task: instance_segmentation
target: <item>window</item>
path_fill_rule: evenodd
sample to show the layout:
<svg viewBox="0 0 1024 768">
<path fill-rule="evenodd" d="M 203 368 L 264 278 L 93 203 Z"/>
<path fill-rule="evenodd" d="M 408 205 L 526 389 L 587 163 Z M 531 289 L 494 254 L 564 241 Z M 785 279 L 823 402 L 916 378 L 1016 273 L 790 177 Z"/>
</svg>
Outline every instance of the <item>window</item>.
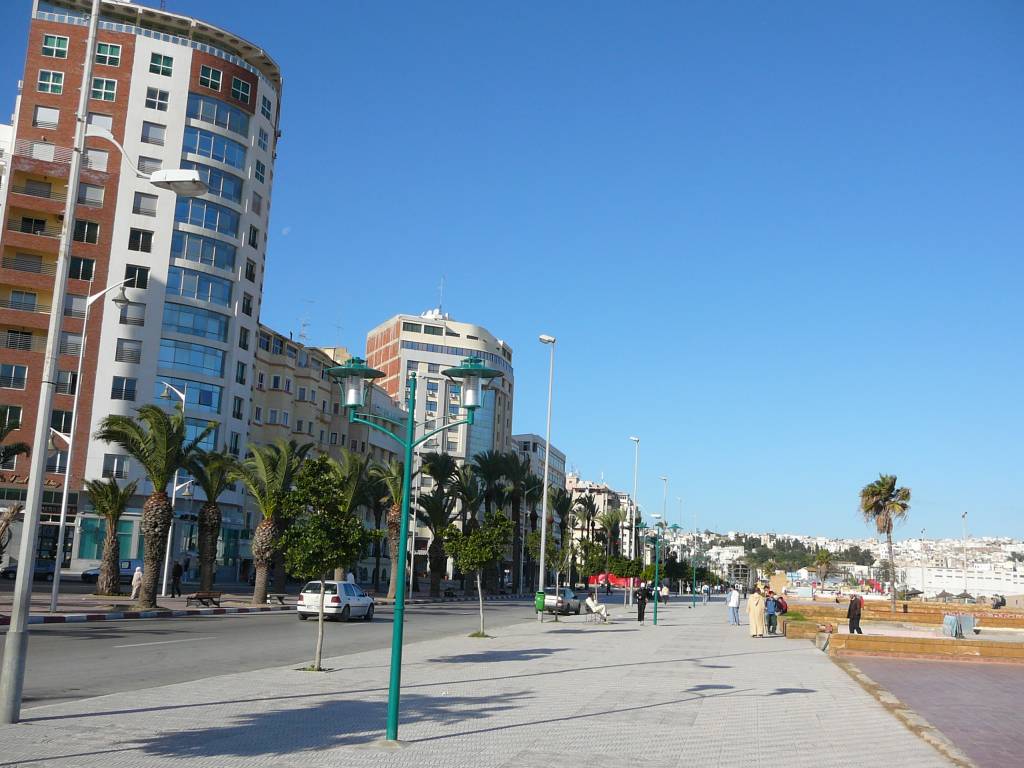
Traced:
<svg viewBox="0 0 1024 768">
<path fill-rule="evenodd" d="M 46 57 L 66 59 L 68 55 L 68 48 L 69 38 L 64 36 L 52 35 L 47 34 L 43 36 L 42 55 Z"/>
<path fill-rule="evenodd" d="M 275 390 L 279 390 L 281 387 L 281 377 L 278 375 L 272 375 L 271 380 L 271 389 Z"/>
<path fill-rule="evenodd" d="M 436 395 L 439 389 L 439 385 L 438 381 L 434 380 L 428 380 L 426 387 L 428 393 L 433 393 Z"/>
<path fill-rule="evenodd" d="M 306 399 L 307 391 L 305 387 L 298 387 L 298 401 L 305 401 Z"/>
<path fill-rule="evenodd" d="M 284 380 L 284 388 L 285 392 L 291 393 L 293 388 L 293 384 L 292 379 L 286 377 Z"/>
<path fill-rule="evenodd" d="M 448 412 L 449 416 L 454 418 L 459 416 L 459 404 L 448 404 Z"/>
<path fill-rule="evenodd" d="M 143 122 L 141 136 L 141 142 L 159 146 L 163 146 L 165 141 L 166 126 L 150 122 Z"/>
<path fill-rule="evenodd" d="M 437 410 L 437 402 L 429 399 L 426 403 L 426 411 L 428 412 L 435 413 Z"/>
<path fill-rule="evenodd" d="M 27 366 L 23 365 L 7 364 L 2 364 L 0 367 L 0 387 L 11 389 L 25 389 L 26 385 L 27 371 Z"/>
<path fill-rule="evenodd" d="M 128 477 L 129 465 L 128 456 L 119 454 L 104 454 L 102 474 L 103 478 L 115 478 L 122 479 Z"/>
<path fill-rule="evenodd" d="M 258 133 L 258 137 L 257 142 L 260 149 L 264 151 L 268 151 L 269 141 L 269 135 L 267 131 L 262 128 L 259 128 Z"/>
<path fill-rule="evenodd" d="M 279 337 L 273 337 L 273 348 L 272 350 L 273 354 L 279 355 L 283 353 L 283 340 Z"/>
<path fill-rule="evenodd" d="M 156 216 L 157 212 L 157 196 L 140 192 L 134 192 L 133 213 L 148 216 Z"/>
<path fill-rule="evenodd" d="M 91 148 L 86 148 L 85 155 L 85 167 L 94 170 L 105 172 L 108 165 L 109 151 Z"/>
<path fill-rule="evenodd" d="M 181 296 L 212 303 L 227 307 L 231 305 L 232 282 L 190 269 L 176 266 L 172 266 L 168 271 L 166 294 L 170 296 Z"/>
<path fill-rule="evenodd" d="M 239 219 L 239 214 L 225 207 L 206 200 L 192 197 L 179 197 L 175 207 L 175 222 L 189 224 L 233 237 L 238 237 Z"/>
<path fill-rule="evenodd" d="M 77 389 L 77 372 L 69 370 L 59 370 L 57 376 L 55 390 L 57 394 L 74 395 Z"/>
<path fill-rule="evenodd" d="M 187 105 L 187 117 L 220 126 L 247 138 L 249 131 L 249 116 L 243 111 L 237 107 L 212 97 L 193 93 L 189 95 Z"/>
<path fill-rule="evenodd" d="M 155 74 L 165 76 L 172 76 L 173 57 L 152 53 L 149 68 L 149 72 Z"/>
<path fill-rule="evenodd" d="M 244 403 L 243 398 L 235 396 L 233 399 L 233 405 L 232 414 L 233 418 L 241 420 L 243 418 L 244 410 Z"/>
<path fill-rule="evenodd" d="M 149 268 L 143 266 L 127 264 L 126 266 L 124 279 L 130 281 L 127 285 L 137 289 L 146 289 L 148 286 Z"/>
<path fill-rule="evenodd" d="M 263 198 L 258 192 L 252 191 L 251 204 L 250 208 L 252 212 L 257 215 L 262 215 L 263 211 Z"/>
<path fill-rule="evenodd" d="M 258 346 L 260 350 L 267 351 L 269 352 L 270 348 L 270 338 L 267 334 L 263 333 L 258 333 Z"/>
<path fill-rule="evenodd" d="M 407 322 L 403 322 L 402 326 L 402 330 L 407 332 L 411 332 L 420 333 L 422 330 L 422 325 L 418 323 Z"/>
<path fill-rule="evenodd" d="M 419 365 L 418 361 L 408 360 L 406 366 L 407 371 L 417 371 Z"/>
<path fill-rule="evenodd" d="M 236 363 L 236 372 L 235 379 L 236 383 L 241 384 L 246 384 L 246 377 L 247 367 L 245 363 L 240 361 Z"/>
<path fill-rule="evenodd" d="M 253 419 L 254 423 L 261 424 L 262 422 L 262 408 L 258 406 L 253 408 Z"/>
<path fill-rule="evenodd" d="M 146 156 L 139 156 L 138 169 L 141 173 L 150 174 L 162 168 L 162 162 L 160 159 Z"/>
<path fill-rule="evenodd" d="M 37 87 L 37 91 L 43 93 L 49 93 L 57 95 L 61 94 L 63 89 L 64 73 L 58 71 L 40 70 L 38 74 Z"/>
<path fill-rule="evenodd" d="M 245 273 L 245 278 L 251 282 L 255 282 L 256 272 L 256 265 L 254 261 L 248 258 L 246 262 Z"/>
<path fill-rule="evenodd" d="M 62 410 L 51 410 L 51 416 L 50 427 L 55 430 L 64 434 L 70 434 L 72 426 L 73 415 L 72 411 Z"/>
<path fill-rule="evenodd" d="M 241 437 L 239 433 L 235 432 L 231 432 L 229 444 L 229 451 L 233 456 L 238 457 L 240 454 L 240 441 Z"/>
<path fill-rule="evenodd" d="M 249 329 L 244 327 L 239 327 L 239 347 L 244 350 L 249 350 L 249 345 L 250 333 Z"/>
<path fill-rule="evenodd" d="M 235 269 L 235 261 L 236 247 L 225 242 L 198 234 L 175 231 L 172 236 L 171 253 L 172 258 L 200 263 L 231 271 Z"/>
<path fill-rule="evenodd" d="M 209 193 L 229 200 L 236 203 L 241 204 L 243 179 L 221 170 L 205 165 L 188 161 L 181 161 L 181 168 L 197 170 L 201 179 L 207 184 Z"/>
<path fill-rule="evenodd" d="M 46 233 L 47 223 L 45 219 L 39 219 L 28 216 L 22 216 L 20 222 L 19 230 L 23 233 L 38 234 L 42 234 Z"/>
<path fill-rule="evenodd" d="M 68 465 L 68 452 L 65 450 L 59 450 L 47 456 L 46 468 L 46 472 L 53 473 L 62 474 L 66 472 Z"/>
<path fill-rule="evenodd" d="M 254 173 L 256 180 L 262 183 L 265 183 L 266 167 L 261 161 L 257 160 L 255 163 L 255 168 Z"/>
<path fill-rule="evenodd" d="M 102 78 L 93 78 L 90 96 L 93 99 L 112 102 L 116 99 L 117 80 Z"/>
<path fill-rule="evenodd" d="M 73 240 L 79 242 L 94 244 L 98 243 L 99 229 L 99 223 L 76 219 L 74 225 Z"/>
<path fill-rule="evenodd" d="M 423 333 L 429 335 L 434 335 L 439 336 L 443 335 L 442 328 L 437 326 L 424 325 L 423 329 Z"/>
<path fill-rule="evenodd" d="M 168 110 L 169 96 L 169 92 L 155 88 L 147 88 L 147 93 L 145 101 L 145 107 L 148 108 L 166 112 Z"/>
<path fill-rule="evenodd" d="M 77 203 L 94 207 L 100 207 L 103 205 L 104 193 L 104 187 L 83 182 L 79 182 L 78 197 Z"/>
<path fill-rule="evenodd" d="M 7 430 L 12 430 L 20 428 L 22 412 L 22 407 L 18 406 L 4 405 L 0 405 L 0 428 Z"/>
<path fill-rule="evenodd" d="M 219 313 L 206 309 L 167 302 L 164 306 L 162 327 L 164 331 L 214 340 L 226 343 L 228 331 L 228 317 Z"/>
<path fill-rule="evenodd" d="M 219 414 L 223 395 L 223 388 L 215 385 L 171 376 L 159 375 L 154 383 L 153 392 L 154 402 L 162 398 L 164 381 L 186 394 L 187 404 L 187 409 Z"/>
<path fill-rule="evenodd" d="M 338 433 L 331 431 L 329 441 L 331 445 L 336 445 L 338 442 Z"/>
<path fill-rule="evenodd" d="M 112 382 L 111 394 L 110 396 L 112 400 L 136 401 L 136 394 L 137 380 L 134 378 L 130 378 L 118 376 L 114 376 Z"/>
<path fill-rule="evenodd" d="M 245 146 L 238 142 L 218 135 L 204 129 L 187 126 L 184 133 L 182 151 L 192 153 L 218 161 L 239 169 L 244 169 L 245 165 L 246 151 Z"/>
<path fill-rule="evenodd" d="M 220 70 L 204 65 L 200 66 L 200 72 L 198 81 L 200 86 L 208 88 L 212 90 L 219 91 L 221 87 L 222 73 Z"/>
<path fill-rule="evenodd" d="M 33 126 L 38 128 L 49 129 L 57 129 L 59 121 L 59 110 L 55 108 L 43 106 L 35 106 L 33 120 Z"/>
<path fill-rule="evenodd" d="M 117 362 L 132 363 L 137 364 L 141 362 L 142 342 L 138 340 L 119 338 L 116 343 L 115 360 Z"/>
<path fill-rule="evenodd" d="M 131 228 L 129 235 L 128 250 L 148 253 L 152 251 L 153 231 L 135 228 Z"/>
<path fill-rule="evenodd" d="M 278 411 L 275 409 L 270 409 L 268 413 L 268 424 L 274 425 L 278 423 Z"/>
<path fill-rule="evenodd" d="M 428 373 L 439 373 L 440 369 L 440 365 L 435 363 L 428 363 Z"/>
<path fill-rule="evenodd" d="M 211 347 L 191 342 L 165 339 L 161 339 L 159 363 L 160 367 L 165 368 L 190 370 L 213 377 L 219 377 L 223 375 L 224 352 Z"/>
<path fill-rule="evenodd" d="M 305 432 L 305 423 L 303 419 L 297 419 L 296 431 L 300 433 Z"/>
<path fill-rule="evenodd" d="M 250 100 L 251 84 L 237 77 L 233 77 L 232 80 L 231 94 L 233 98 L 244 103 L 248 104 Z"/>
<path fill-rule="evenodd" d="M 289 426 L 290 422 L 290 413 L 287 411 L 281 411 L 281 422 L 285 427 Z"/>
<path fill-rule="evenodd" d="M 86 258 L 76 257 L 72 256 L 70 261 L 69 272 L 69 278 L 90 281 L 94 278 L 94 260 Z"/>
<path fill-rule="evenodd" d="M 120 309 L 120 315 L 119 320 L 120 324 L 124 325 L 143 326 L 145 322 L 145 303 L 130 302 Z"/>
<path fill-rule="evenodd" d="M 105 43 L 99 42 L 96 47 L 95 62 L 97 64 L 116 67 L 119 66 L 121 57 L 121 45 L 117 44 Z"/>
<path fill-rule="evenodd" d="M 63 315 L 67 317 L 84 318 L 86 309 L 87 296 L 66 293 L 64 302 Z"/>
<path fill-rule="evenodd" d="M 259 240 L 259 229 L 250 224 L 247 241 L 249 245 L 254 248 L 258 248 Z"/>
<path fill-rule="evenodd" d="M 8 329 L 6 332 L 6 341 L 5 345 L 8 349 L 29 350 L 33 349 L 33 336 L 31 332 Z"/>
<path fill-rule="evenodd" d="M 250 317 L 252 315 L 253 307 L 253 299 L 249 294 L 245 293 L 242 300 L 242 312 Z"/>
<path fill-rule="evenodd" d="M 263 95 L 261 103 L 261 114 L 269 120 L 272 120 L 272 104 L 269 98 Z"/>
</svg>

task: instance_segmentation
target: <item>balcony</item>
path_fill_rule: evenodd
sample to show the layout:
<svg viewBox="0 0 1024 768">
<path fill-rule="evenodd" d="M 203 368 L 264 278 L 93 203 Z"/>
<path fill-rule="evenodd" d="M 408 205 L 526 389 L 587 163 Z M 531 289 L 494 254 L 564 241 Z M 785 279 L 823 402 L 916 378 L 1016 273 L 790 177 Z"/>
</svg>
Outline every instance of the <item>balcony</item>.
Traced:
<svg viewBox="0 0 1024 768">
<path fill-rule="evenodd" d="M 22 311 L 43 314 L 49 314 L 50 310 L 50 306 L 46 304 L 41 304 L 37 302 L 19 298 L 12 299 L 8 298 L 0 298 L 0 309 L 6 309 Z"/>
<path fill-rule="evenodd" d="M 60 239 L 61 228 L 48 221 L 39 219 L 27 220 L 9 219 L 7 223 L 7 230 L 14 232 L 33 235 L 47 238 L 56 239 Z"/>
<path fill-rule="evenodd" d="M 50 188 L 40 185 L 13 184 L 10 189 L 12 193 L 60 202 L 66 202 L 66 193 L 63 191 L 56 191 Z"/>
<path fill-rule="evenodd" d="M 26 334 L 8 331 L 5 335 L 3 341 L 3 348 L 22 351 L 41 352 L 45 351 L 46 341 L 45 334 L 41 335 Z"/>
<path fill-rule="evenodd" d="M 141 362 L 141 350 L 137 349 L 121 348 L 115 352 L 115 361 L 127 363 L 138 364 Z"/>
<path fill-rule="evenodd" d="M 82 348 L 82 343 L 80 339 L 74 340 L 67 340 L 61 339 L 59 346 L 59 354 L 65 355 L 80 356 Z"/>
<path fill-rule="evenodd" d="M 18 255 L 12 256 L 4 256 L 0 264 L 4 268 L 29 273 L 46 276 L 54 276 L 56 272 L 56 263 L 49 263 L 43 262 L 41 258 L 25 258 Z"/>
<path fill-rule="evenodd" d="M 0 376 L 0 388 L 19 389 L 26 389 L 26 376 Z"/>
</svg>

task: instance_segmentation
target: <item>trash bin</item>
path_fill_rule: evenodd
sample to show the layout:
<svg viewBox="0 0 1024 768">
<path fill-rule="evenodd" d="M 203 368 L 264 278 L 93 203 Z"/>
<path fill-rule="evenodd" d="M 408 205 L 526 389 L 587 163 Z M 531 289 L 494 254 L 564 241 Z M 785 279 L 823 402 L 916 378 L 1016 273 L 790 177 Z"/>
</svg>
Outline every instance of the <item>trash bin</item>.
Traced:
<svg viewBox="0 0 1024 768">
<path fill-rule="evenodd" d="M 544 612 L 545 597 L 545 593 L 541 591 L 537 591 L 535 595 L 535 608 L 536 612 Z"/>
</svg>

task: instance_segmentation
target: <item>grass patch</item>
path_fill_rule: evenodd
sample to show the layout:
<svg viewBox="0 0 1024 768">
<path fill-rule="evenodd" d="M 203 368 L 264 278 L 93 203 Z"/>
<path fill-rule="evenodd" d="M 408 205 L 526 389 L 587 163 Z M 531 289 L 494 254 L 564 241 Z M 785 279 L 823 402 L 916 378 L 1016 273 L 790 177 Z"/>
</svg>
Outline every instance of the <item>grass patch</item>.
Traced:
<svg viewBox="0 0 1024 768">
<path fill-rule="evenodd" d="M 477 631 L 468 635 L 468 637 L 473 638 L 489 638 L 493 637 L 481 631 Z"/>
<path fill-rule="evenodd" d="M 808 621 L 808 618 L 802 613 L 798 611 L 790 611 L 783 615 L 785 620 L 793 622 L 804 621 Z"/>
<path fill-rule="evenodd" d="M 317 667 L 311 664 L 306 666 L 299 668 L 295 671 L 312 672 L 330 672 L 334 670 L 322 667 Z"/>
</svg>

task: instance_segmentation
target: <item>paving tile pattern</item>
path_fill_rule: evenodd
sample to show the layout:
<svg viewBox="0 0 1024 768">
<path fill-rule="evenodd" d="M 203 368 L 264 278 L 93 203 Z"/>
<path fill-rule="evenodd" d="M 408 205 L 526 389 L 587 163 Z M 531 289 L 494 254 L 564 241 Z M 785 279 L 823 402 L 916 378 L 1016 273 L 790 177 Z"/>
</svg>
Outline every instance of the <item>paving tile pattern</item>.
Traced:
<svg viewBox="0 0 1024 768">
<path fill-rule="evenodd" d="M 1001 768 L 1024 765 L 1024 734 L 1020 722 L 1020 709 L 1024 687 L 1024 666 L 1015 664 L 982 663 L 857 657 L 848 659 L 871 678 L 929 721 L 981 768 Z"/>
<path fill-rule="evenodd" d="M 405 652 L 400 750 L 375 747 L 385 722 L 388 669 L 387 648 L 329 660 L 333 671 L 323 674 L 276 668 L 25 710 L 23 724 L 0 727 L 0 766 L 124 767 L 184 765 L 223 768 L 255 766 L 412 768 L 567 767 L 605 768 L 641 764 L 650 768 L 721 766 L 859 767 L 867 764 L 863 746 L 870 743 L 872 755 L 899 756 L 900 768 L 935 768 L 949 765 L 939 753 L 908 731 L 844 672 L 806 641 L 749 638 L 746 627 L 728 627 L 724 609 L 673 604 L 659 612 L 659 627 L 624 620 L 610 625 L 585 624 L 577 617 L 556 623 L 529 621 L 500 629 L 493 639 L 450 638 L 409 645 Z"/>
</svg>

